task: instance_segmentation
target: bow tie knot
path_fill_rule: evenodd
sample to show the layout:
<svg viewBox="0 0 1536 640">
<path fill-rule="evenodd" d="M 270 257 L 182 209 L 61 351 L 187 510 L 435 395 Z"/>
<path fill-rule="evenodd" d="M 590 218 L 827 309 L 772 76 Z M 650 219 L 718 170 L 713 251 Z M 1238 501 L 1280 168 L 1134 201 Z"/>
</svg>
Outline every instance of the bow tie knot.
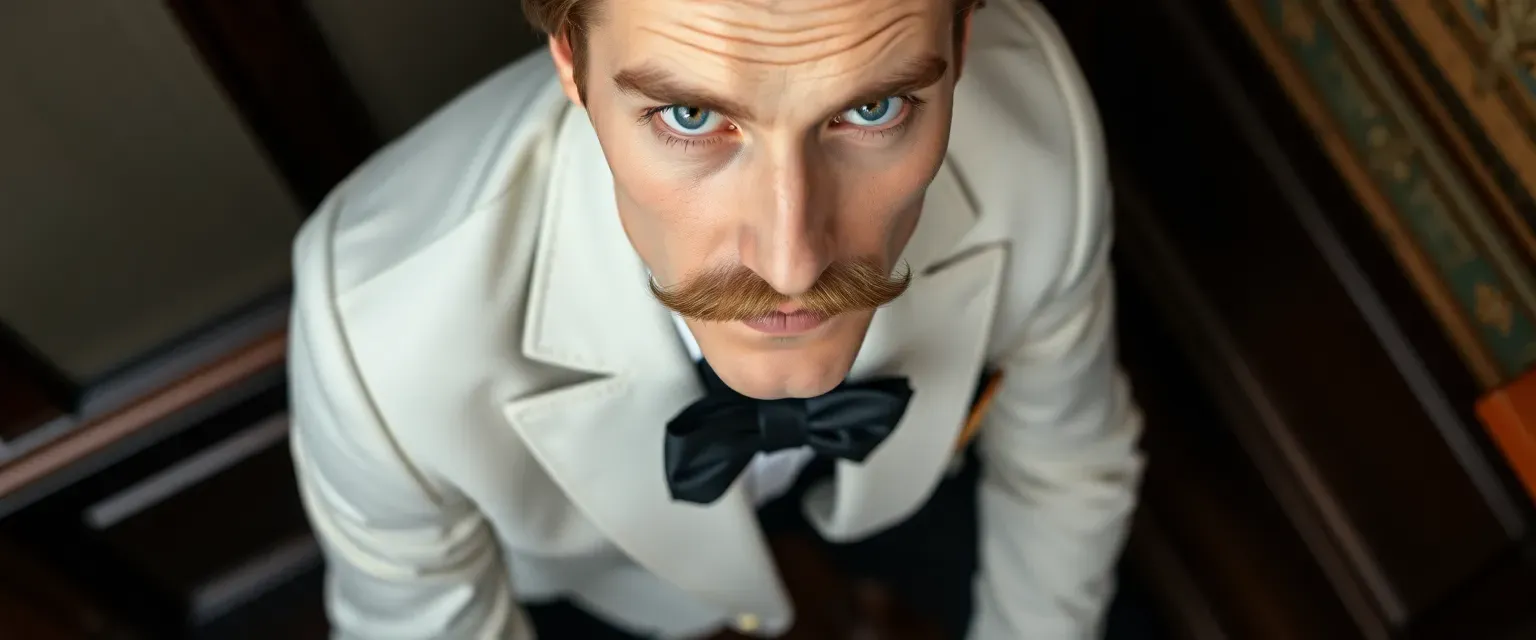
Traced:
<svg viewBox="0 0 1536 640">
<path fill-rule="evenodd" d="M 861 462 L 893 431 L 913 392 L 905 378 L 884 378 L 858 384 L 844 384 L 821 396 L 805 399 L 756 400 L 737 393 L 724 384 L 706 363 L 699 363 L 708 394 L 686 408 L 666 426 L 665 469 L 673 499 L 708 504 L 724 493 L 757 453 L 809 446 L 819 455 Z"/>
<path fill-rule="evenodd" d="M 804 399 L 782 399 L 770 401 L 759 402 L 756 411 L 758 434 L 761 444 L 759 450 L 768 452 L 795 448 L 809 444 L 807 436 L 806 423 L 807 410 Z"/>
</svg>

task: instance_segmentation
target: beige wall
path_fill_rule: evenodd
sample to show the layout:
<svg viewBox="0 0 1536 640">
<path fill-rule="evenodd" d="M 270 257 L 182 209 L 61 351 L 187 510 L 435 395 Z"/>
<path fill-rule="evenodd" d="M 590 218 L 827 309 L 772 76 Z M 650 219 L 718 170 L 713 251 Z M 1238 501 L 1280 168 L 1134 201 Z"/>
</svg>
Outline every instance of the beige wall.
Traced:
<svg viewBox="0 0 1536 640">
<path fill-rule="evenodd" d="M 302 216 L 282 183 L 160 1 L 104 2 L 83 11 L 79 2 L 51 1 L 0 2 L 0 318 L 73 377 L 87 381 L 288 282 L 290 240 Z M 479 79 L 535 47 L 540 41 L 522 18 L 518 0 L 309 0 L 310 10 L 383 135 L 395 137 Z"/>
<path fill-rule="evenodd" d="M 337 58 L 383 134 L 393 139 L 459 92 L 538 45 L 540 41 L 522 17 L 519 0 L 308 0 L 308 5 Z"/>
<path fill-rule="evenodd" d="M 0 3 L 0 317 L 73 376 L 87 380 L 287 282 L 290 240 L 300 212 L 165 10 L 158 1 L 79 2 L 23 0 Z"/>
</svg>

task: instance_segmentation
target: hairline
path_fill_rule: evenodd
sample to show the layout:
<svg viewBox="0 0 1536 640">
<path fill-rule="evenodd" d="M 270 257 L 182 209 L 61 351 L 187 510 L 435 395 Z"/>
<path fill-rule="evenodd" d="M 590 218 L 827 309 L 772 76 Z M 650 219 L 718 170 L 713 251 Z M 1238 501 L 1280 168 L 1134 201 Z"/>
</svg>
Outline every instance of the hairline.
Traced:
<svg viewBox="0 0 1536 640">
<path fill-rule="evenodd" d="M 580 95 L 585 101 L 587 55 L 586 38 L 601 15 L 593 6 L 605 0 L 522 0 L 525 18 L 537 29 L 550 37 L 565 37 L 571 49 L 575 84 Z M 955 5 L 953 29 L 958 49 L 962 16 L 967 12 L 984 6 L 987 0 L 953 0 Z"/>
</svg>

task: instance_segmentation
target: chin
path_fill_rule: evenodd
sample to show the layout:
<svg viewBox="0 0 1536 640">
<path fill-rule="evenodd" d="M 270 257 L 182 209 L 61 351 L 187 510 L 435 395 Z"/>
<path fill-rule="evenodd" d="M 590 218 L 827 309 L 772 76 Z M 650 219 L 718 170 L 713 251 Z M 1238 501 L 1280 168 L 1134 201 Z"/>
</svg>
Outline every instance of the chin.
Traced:
<svg viewBox="0 0 1536 640">
<path fill-rule="evenodd" d="M 722 380 L 734 390 L 748 397 L 760 400 L 770 400 L 788 398 L 807 398 L 819 396 L 830 391 L 842 382 L 847 372 L 833 375 L 822 372 L 761 370 L 749 372 L 732 372 L 731 376 L 724 371 L 716 369 Z"/>
<path fill-rule="evenodd" d="M 722 381 L 742 395 L 761 400 L 816 397 L 830 391 L 844 381 L 851 369 L 873 315 L 873 311 L 840 316 L 830 321 L 814 334 L 790 341 L 769 339 L 735 323 L 721 325 L 693 324 L 695 334 L 706 358 Z"/>
<path fill-rule="evenodd" d="M 816 397 L 832 390 L 846 378 L 857 350 L 857 342 L 852 348 L 839 345 L 817 345 L 786 349 L 752 349 L 715 356 L 705 355 L 723 382 L 742 395 L 761 400 Z"/>
</svg>

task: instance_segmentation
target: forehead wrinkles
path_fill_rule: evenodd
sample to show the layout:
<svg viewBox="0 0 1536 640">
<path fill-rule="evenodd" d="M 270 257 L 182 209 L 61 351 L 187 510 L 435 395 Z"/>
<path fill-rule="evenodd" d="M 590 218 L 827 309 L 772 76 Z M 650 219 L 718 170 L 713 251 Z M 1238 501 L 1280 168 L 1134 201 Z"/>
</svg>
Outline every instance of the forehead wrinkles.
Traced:
<svg viewBox="0 0 1536 640">
<path fill-rule="evenodd" d="M 637 21 L 639 30 L 730 64 L 771 67 L 822 66 L 817 63 L 857 51 L 880 52 L 898 38 L 920 28 L 925 10 L 935 3 L 925 0 L 742 0 L 682 0 L 678 2 L 636 2 L 650 10 L 651 18 Z"/>
</svg>

